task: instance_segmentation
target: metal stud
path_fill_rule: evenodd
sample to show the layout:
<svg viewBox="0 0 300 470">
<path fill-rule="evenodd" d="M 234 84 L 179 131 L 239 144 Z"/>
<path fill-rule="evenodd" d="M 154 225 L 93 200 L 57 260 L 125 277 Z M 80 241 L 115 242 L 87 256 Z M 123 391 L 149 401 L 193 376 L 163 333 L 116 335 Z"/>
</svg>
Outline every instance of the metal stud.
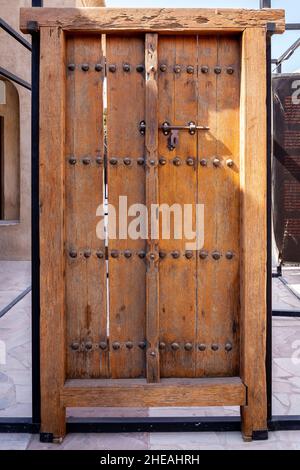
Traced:
<svg viewBox="0 0 300 470">
<path fill-rule="evenodd" d="M 88 250 L 85 250 L 83 254 L 85 258 L 89 258 L 91 255 L 91 250 L 87 249 Z"/>
<path fill-rule="evenodd" d="M 199 255 L 201 259 L 206 259 L 208 256 L 208 252 L 205 250 L 201 250 L 199 254 Z"/>
<path fill-rule="evenodd" d="M 85 165 L 89 165 L 91 163 L 91 159 L 89 157 L 85 157 L 82 159 L 82 163 Z"/>
<path fill-rule="evenodd" d="M 222 68 L 220 66 L 216 66 L 214 69 L 214 71 L 216 74 L 220 74 L 222 72 Z"/>
<path fill-rule="evenodd" d="M 156 352 L 155 351 L 151 351 L 150 354 L 150 356 L 155 357 L 156 357 Z"/>
<path fill-rule="evenodd" d="M 177 64 L 174 66 L 174 72 L 176 73 L 180 73 L 181 71 L 181 66 Z"/>
<path fill-rule="evenodd" d="M 206 345 L 202 343 L 200 345 L 199 343 L 198 349 L 201 351 L 205 351 L 206 347 Z"/>
<path fill-rule="evenodd" d="M 233 259 L 234 255 L 235 254 L 231 251 L 227 251 L 225 256 L 227 256 L 225 257 L 229 260 Z"/>
<path fill-rule="evenodd" d="M 109 70 L 111 73 L 115 73 L 117 69 L 117 68 L 115 64 L 111 64 L 110 66 L 109 64 Z"/>
<path fill-rule="evenodd" d="M 96 157 L 96 163 L 100 165 L 103 164 L 103 158 L 99 157 Z"/>
<path fill-rule="evenodd" d="M 81 69 L 86 72 L 87 71 L 89 70 L 89 64 L 82 64 Z"/>
<path fill-rule="evenodd" d="M 112 250 L 111 253 L 111 257 L 114 258 L 118 258 L 119 257 L 119 253 L 118 250 Z"/>
<path fill-rule="evenodd" d="M 72 258 L 77 258 L 77 251 L 75 250 L 70 250 L 69 252 L 69 256 Z"/>
<path fill-rule="evenodd" d="M 151 166 L 155 166 L 156 161 L 153 159 L 152 158 L 149 162 Z"/>
<path fill-rule="evenodd" d="M 79 342 L 73 342 L 71 345 L 71 349 L 75 351 L 76 351 L 78 350 L 80 346 Z"/>
<path fill-rule="evenodd" d="M 173 164 L 176 166 L 180 166 L 181 164 L 181 159 L 179 157 L 175 157 L 173 160 Z"/>
<path fill-rule="evenodd" d="M 101 259 L 104 258 L 104 254 L 103 251 L 99 250 L 97 250 L 96 253 L 97 258 Z"/>
<path fill-rule="evenodd" d="M 189 166 L 193 166 L 194 164 L 194 159 L 192 157 L 188 157 L 186 160 L 186 164 Z"/>
<path fill-rule="evenodd" d="M 202 66 L 201 68 L 201 72 L 204 73 L 208 73 L 209 71 L 209 67 L 207 66 Z"/>
<path fill-rule="evenodd" d="M 73 157 L 68 158 L 70 159 L 68 160 L 71 165 L 75 165 L 77 161 L 75 157 L 71 156 Z"/>
<path fill-rule="evenodd" d="M 143 73 L 144 71 L 144 66 L 143 64 L 139 64 L 138 66 L 137 64 L 136 71 L 139 73 Z"/>
<path fill-rule="evenodd" d="M 131 163 L 131 159 L 127 157 L 123 159 L 124 164 L 127 166 L 129 166 Z"/>
<path fill-rule="evenodd" d="M 130 72 L 131 66 L 130 68 L 130 64 L 126 63 L 124 63 L 123 66 L 123 71 L 126 72 Z"/>
<path fill-rule="evenodd" d="M 214 158 L 213 160 L 213 164 L 215 167 L 219 167 L 221 162 L 220 163 L 220 159 L 218 158 Z"/>
<path fill-rule="evenodd" d="M 111 158 L 110 160 L 110 164 L 114 166 L 117 165 L 118 161 L 117 158 Z"/>
<path fill-rule="evenodd" d="M 162 166 L 166 164 L 167 162 L 166 158 L 162 157 L 158 159 L 160 160 L 159 161 L 160 165 L 162 165 Z"/>
<path fill-rule="evenodd" d="M 212 252 L 212 258 L 215 260 L 219 260 L 221 257 L 221 253 L 217 251 L 213 251 L 215 252 Z"/>
<path fill-rule="evenodd" d="M 201 159 L 200 161 L 200 165 L 204 167 L 208 166 L 207 165 L 207 160 L 205 159 Z"/>
<path fill-rule="evenodd" d="M 171 344 L 171 348 L 175 351 L 179 349 L 180 347 L 178 343 L 175 342 Z"/>
<path fill-rule="evenodd" d="M 138 253 L 139 258 L 141 258 L 141 259 L 145 258 L 146 254 L 146 252 L 142 250 L 141 249 Z"/>
<path fill-rule="evenodd" d="M 166 343 L 164 342 L 160 342 L 159 345 L 159 349 L 165 349 L 166 347 Z"/>
<path fill-rule="evenodd" d="M 137 164 L 141 166 L 144 165 L 145 161 L 146 160 L 142 157 L 139 157 L 137 160 Z"/>
<path fill-rule="evenodd" d="M 125 250 L 124 253 L 124 257 L 128 259 L 129 258 L 131 258 L 132 254 L 130 250 Z"/>
<path fill-rule="evenodd" d="M 95 71 L 100 72 L 101 72 L 103 68 L 102 64 L 98 63 L 96 64 L 95 65 Z"/>
<path fill-rule="evenodd" d="M 161 72 L 165 72 L 167 69 L 167 65 L 165 64 L 161 64 L 160 66 L 160 70 Z"/>
<path fill-rule="evenodd" d="M 68 70 L 70 71 L 74 71 L 76 67 L 75 64 L 71 63 L 69 64 L 68 65 Z"/>
<path fill-rule="evenodd" d="M 226 72 L 227 70 L 227 73 L 231 75 L 232 74 L 234 73 L 234 68 L 232 67 L 227 67 Z"/>
<path fill-rule="evenodd" d="M 140 349 L 145 349 L 146 345 L 146 342 L 144 341 L 141 342 L 140 341 L 138 345 Z"/>
<path fill-rule="evenodd" d="M 177 252 L 176 250 L 171 253 L 171 254 L 174 259 L 175 259 L 179 258 L 180 254 L 178 250 Z"/>
<path fill-rule="evenodd" d="M 120 343 L 119 342 L 115 342 L 112 344 L 112 348 L 115 350 L 116 350 L 120 349 Z"/>
<path fill-rule="evenodd" d="M 211 345 L 211 349 L 214 351 L 217 351 L 219 348 L 218 344 L 214 343 Z"/>
<path fill-rule="evenodd" d="M 188 65 L 186 70 L 188 74 L 193 74 L 194 72 L 194 67 L 192 65 Z"/>
<path fill-rule="evenodd" d="M 227 159 L 226 161 L 226 165 L 231 168 L 234 166 L 234 163 L 232 159 Z"/>
<path fill-rule="evenodd" d="M 103 350 L 107 349 L 107 343 L 105 342 L 100 342 L 99 345 L 100 349 Z"/>
<path fill-rule="evenodd" d="M 162 260 L 163 259 L 167 256 L 167 252 L 165 251 L 161 251 L 159 252 L 159 256 Z"/>
<path fill-rule="evenodd" d="M 85 349 L 89 351 L 92 350 L 93 346 L 93 345 L 91 341 L 89 341 L 85 343 Z"/>
<path fill-rule="evenodd" d="M 150 257 L 151 260 L 155 260 L 155 253 L 150 253 L 149 257 Z"/>
<path fill-rule="evenodd" d="M 193 252 L 191 251 L 187 251 L 185 252 L 185 256 L 187 259 L 191 259 L 193 256 Z"/>
<path fill-rule="evenodd" d="M 232 350 L 232 344 L 228 342 L 228 343 L 225 344 L 225 350 L 228 352 Z"/>
<path fill-rule="evenodd" d="M 132 349 L 133 347 L 133 342 L 131 341 L 127 341 L 126 344 L 126 348 L 128 349 Z"/>
<path fill-rule="evenodd" d="M 188 343 L 190 342 L 186 343 L 184 347 L 186 351 L 190 351 L 194 348 L 193 347 L 192 343 Z"/>
</svg>

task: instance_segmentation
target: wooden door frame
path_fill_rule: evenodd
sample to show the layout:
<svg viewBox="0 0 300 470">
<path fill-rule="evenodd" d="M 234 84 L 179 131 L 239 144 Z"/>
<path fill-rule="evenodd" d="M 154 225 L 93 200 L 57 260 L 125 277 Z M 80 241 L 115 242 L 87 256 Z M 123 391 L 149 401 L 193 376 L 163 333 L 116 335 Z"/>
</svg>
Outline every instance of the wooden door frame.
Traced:
<svg viewBox="0 0 300 470">
<path fill-rule="evenodd" d="M 40 123 L 40 182 L 51 180 L 51 185 L 41 184 L 40 188 L 41 318 L 41 364 L 42 432 L 51 434 L 58 439 L 65 435 L 65 406 L 135 406 L 138 397 L 143 406 L 188 406 L 192 402 L 193 406 L 224 405 L 241 405 L 243 435 L 250 440 L 255 432 L 264 432 L 267 428 L 266 383 L 265 363 L 266 343 L 266 166 L 266 41 L 268 24 L 273 22 L 273 31 L 279 33 L 284 31 L 284 10 L 268 10 L 149 9 L 115 9 L 99 8 L 77 9 L 34 8 L 21 10 L 21 30 L 26 33 L 40 31 L 41 38 Z M 168 34 L 200 34 L 233 33 L 242 35 L 241 124 L 241 319 L 241 378 L 199 379 L 164 379 L 159 385 L 132 380 L 118 384 L 114 381 L 104 381 L 79 380 L 65 381 L 65 327 L 64 304 L 64 216 L 61 202 L 64 196 L 64 145 L 65 33 L 83 31 L 102 33 L 130 33 L 134 32 Z M 179 385 L 185 385 L 187 392 L 184 396 Z M 252 237 L 254 222 L 257 238 Z M 52 338 L 56 338 L 56 349 L 52 344 Z"/>
</svg>

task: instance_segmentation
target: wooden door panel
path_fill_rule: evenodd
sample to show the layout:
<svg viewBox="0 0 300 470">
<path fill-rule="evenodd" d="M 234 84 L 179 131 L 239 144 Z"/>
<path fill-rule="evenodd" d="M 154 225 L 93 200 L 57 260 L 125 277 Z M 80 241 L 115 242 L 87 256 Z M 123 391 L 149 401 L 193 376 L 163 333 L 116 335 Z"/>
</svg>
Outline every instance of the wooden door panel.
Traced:
<svg viewBox="0 0 300 470">
<path fill-rule="evenodd" d="M 140 134 L 138 128 L 140 121 L 145 120 L 145 100 L 144 53 L 145 49 L 144 38 L 107 36 L 107 95 L 108 99 L 107 114 L 107 140 L 108 202 L 118 209 L 119 205 L 119 196 L 126 196 L 128 209 L 132 204 L 145 204 L 145 195 L 144 138 Z M 146 348 L 145 339 L 145 284 L 146 268 L 144 255 L 146 242 L 142 239 L 123 238 L 109 239 L 109 325 L 111 378 L 133 378 L 145 375 L 145 352 Z M 121 227 L 117 220 L 117 234 Z M 129 216 L 129 223 L 134 219 Z"/>
<path fill-rule="evenodd" d="M 239 261 L 240 250 L 239 243 L 240 220 L 239 157 L 239 112 L 240 90 L 240 43 L 239 38 L 225 37 L 199 37 L 199 92 L 198 113 L 210 128 L 209 133 L 198 133 L 198 157 L 200 163 L 198 169 L 198 202 L 204 204 L 205 232 L 204 246 L 198 258 L 197 277 L 198 281 L 197 298 L 198 311 L 197 340 L 201 346 L 197 363 L 197 376 L 211 376 L 232 375 L 239 371 Z"/>
<path fill-rule="evenodd" d="M 102 49 L 101 35 L 91 35 L 70 37 L 67 41 L 66 53 L 67 59 L 66 106 L 65 199 L 66 208 L 65 215 L 65 274 L 67 338 L 67 373 L 70 378 L 84 377 L 88 378 L 109 377 L 109 368 L 108 347 L 101 348 L 100 344 L 107 344 L 106 285 L 105 246 L 103 240 L 99 240 L 96 235 L 96 209 L 103 201 L 103 128 L 102 99 L 104 72 L 104 61 Z"/>
<path fill-rule="evenodd" d="M 162 217 L 159 244 L 161 256 L 159 264 L 160 300 L 160 343 L 161 377 L 193 377 L 195 373 L 196 302 L 196 257 L 195 252 L 191 252 L 192 258 L 186 258 L 186 244 L 189 240 L 184 236 L 180 239 L 175 239 L 172 229 L 170 239 L 162 239 Z M 186 125 L 190 120 L 197 121 L 197 103 L 198 95 L 197 72 L 197 36 L 181 37 L 159 37 L 159 74 L 158 79 L 159 101 L 159 108 L 158 119 L 159 125 L 166 121 L 175 125 Z M 159 135 L 159 157 L 163 163 L 159 165 L 159 205 L 167 204 L 169 207 L 177 203 L 181 212 L 185 204 L 191 204 L 195 207 L 197 188 L 197 136 L 184 131 L 179 133 L 179 143 L 175 150 L 169 150 L 167 146 L 167 138 L 160 130 Z M 192 158 L 194 163 L 190 167 L 187 163 L 187 158 Z M 187 67 L 193 67 L 194 73 L 187 73 Z M 171 219 L 171 228 L 174 220 Z"/>
</svg>

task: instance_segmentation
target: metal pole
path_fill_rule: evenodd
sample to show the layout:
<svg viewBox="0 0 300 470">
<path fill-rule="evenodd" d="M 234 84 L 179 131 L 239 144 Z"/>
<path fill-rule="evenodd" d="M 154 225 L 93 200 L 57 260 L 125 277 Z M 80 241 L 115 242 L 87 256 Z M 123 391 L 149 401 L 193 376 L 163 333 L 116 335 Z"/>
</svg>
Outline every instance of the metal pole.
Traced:
<svg viewBox="0 0 300 470">
<path fill-rule="evenodd" d="M 39 425 L 41 420 L 40 403 L 40 303 L 39 262 L 39 67 L 40 45 L 40 38 L 39 33 L 32 33 L 32 48 L 31 77 L 32 87 L 31 114 L 31 174 L 32 230 L 31 236 L 32 250 L 32 268 L 31 272 L 32 278 L 32 420 L 33 424 Z M 32 7 L 43 7 L 43 1 L 32 0 Z"/>
<path fill-rule="evenodd" d="M 271 8 L 271 0 L 260 0 L 260 8 Z"/>
</svg>

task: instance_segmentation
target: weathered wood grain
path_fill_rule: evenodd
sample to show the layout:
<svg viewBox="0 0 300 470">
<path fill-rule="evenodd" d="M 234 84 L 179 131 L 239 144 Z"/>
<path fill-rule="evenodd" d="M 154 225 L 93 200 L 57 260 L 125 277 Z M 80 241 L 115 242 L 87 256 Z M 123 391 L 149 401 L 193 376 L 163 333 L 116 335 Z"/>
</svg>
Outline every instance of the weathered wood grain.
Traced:
<svg viewBox="0 0 300 470">
<path fill-rule="evenodd" d="M 285 15 L 284 10 L 266 9 L 259 10 L 243 9 L 207 9 L 187 8 L 169 9 L 165 8 L 159 9 L 113 8 L 21 8 L 20 27 L 22 32 L 29 33 L 31 22 L 37 22 L 36 27 L 54 26 L 73 31 L 85 30 L 92 31 L 100 31 L 104 33 L 137 31 L 144 32 L 165 32 L 194 33 L 204 30 L 215 32 L 219 30 L 229 29 L 233 31 L 240 31 L 250 27 L 260 27 L 265 28 L 268 23 L 275 23 L 275 32 L 282 33 L 285 29 Z"/>
<path fill-rule="evenodd" d="M 265 363 L 266 345 L 266 245 L 267 241 L 266 222 L 266 186 L 267 182 L 266 147 L 266 35 L 258 29 L 246 30 L 243 36 L 242 51 L 241 108 L 241 175 L 240 179 L 241 191 L 241 286 L 241 376 L 248 389 L 248 404 L 242 410 L 243 421 L 242 426 L 245 437 L 250 439 L 254 430 L 267 430 L 266 377 Z"/>
<path fill-rule="evenodd" d="M 105 242 L 97 237 L 96 228 L 99 220 L 96 216 L 97 207 L 104 202 L 103 193 L 104 162 L 103 155 L 103 105 L 102 101 L 104 72 L 104 63 L 101 40 L 101 35 L 80 35 L 67 38 L 67 64 L 75 64 L 75 71 L 66 69 L 67 81 L 66 111 L 65 192 L 66 201 L 65 220 L 65 240 L 66 273 L 65 279 L 67 327 L 67 370 L 69 378 L 90 377 L 109 377 L 109 365 L 108 348 L 104 349 L 99 348 L 99 343 L 107 343 L 106 283 Z M 75 350 L 71 347 L 74 342 L 80 344 L 79 350 Z M 95 64 L 102 64 L 102 71 L 95 70 Z M 89 71 L 82 70 L 83 64 L 89 65 Z M 69 163 L 72 158 L 76 160 L 75 164 Z M 74 250 L 76 257 L 69 256 Z M 96 255 L 102 252 L 102 259 Z M 93 348 L 88 349 L 89 342 Z M 101 163 L 96 162 L 101 157 Z"/>
<path fill-rule="evenodd" d="M 195 377 L 196 331 L 196 251 L 191 251 L 191 258 L 186 258 L 187 244 L 196 241 L 188 239 L 182 227 L 182 239 L 177 239 L 172 226 L 178 219 L 170 215 L 170 224 L 172 228 L 169 239 L 163 239 L 163 217 L 160 218 L 160 251 L 167 255 L 160 259 L 159 269 L 160 273 L 160 342 L 165 345 L 160 351 L 161 359 L 161 377 Z M 198 85 L 197 80 L 197 36 L 181 37 L 170 36 L 159 38 L 159 66 L 166 65 L 167 71 L 159 71 L 159 125 L 166 121 L 173 125 L 186 125 L 191 121 L 197 122 Z M 168 150 L 168 139 L 160 130 L 159 137 L 159 155 L 166 159 L 166 164 L 159 166 L 159 202 L 171 208 L 177 205 L 179 209 L 179 225 L 183 222 L 184 207 L 188 204 L 192 205 L 193 215 L 191 228 L 195 231 L 195 208 L 197 189 L 197 135 L 190 135 L 188 131 L 178 131 L 179 142 L 174 150 Z M 187 66 L 194 66 L 194 73 L 187 73 Z M 179 158 L 181 162 L 178 166 L 174 164 L 174 158 Z M 194 162 L 191 166 L 187 164 L 187 158 L 192 158 Z M 180 72 L 174 73 L 174 66 L 180 66 Z M 178 258 L 172 257 L 175 252 L 180 253 Z"/>
<path fill-rule="evenodd" d="M 136 37 L 129 38 L 125 37 L 108 36 L 106 46 L 107 68 L 107 148 L 108 202 L 115 207 L 118 215 L 122 209 L 119 204 L 119 196 L 127 196 L 127 208 L 122 216 L 125 217 L 124 222 L 132 222 L 134 215 L 127 219 L 127 210 L 134 204 L 145 204 L 145 165 L 138 163 L 139 159 L 144 158 L 144 137 L 139 134 L 139 122 L 145 119 L 145 81 L 144 74 L 135 70 L 138 65 L 144 66 L 144 38 Z M 110 358 L 111 374 L 112 378 L 129 378 L 145 376 L 145 349 L 139 346 L 145 342 L 146 314 L 146 269 L 145 258 L 139 258 L 139 251 L 145 251 L 146 243 L 143 238 L 133 239 L 123 229 L 118 218 L 116 240 L 109 235 L 108 245 L 109 253 L 109 318 Z M 124 256 L 125 250 L 129 250 L 131 254 L 130 259 Z M 111 257 L 112 251 L 118 251 L 118 258 Z M 131 71 L 124 71 L 123 66 L 128 64 Z M 116 165 L 111 164 L 112 157 L 118 160 Z M 120 343 L 120 348 L 114 349 L 114 343 Z M 125 158 L 131 159 L 127 166 L 124 162 Z M 111 65 L 116 67 L 115 73 L 111 71 Z M 109 228 L 111 223 L 111 218 L 109 214 L 108 219 Z M 132 343 L 133 347 L 127 347 L 125 343 Z"/>
<path fill-rule="evenodd" d="M 198 311 L 197 326 L 198 344 L 203 344 L 206 350 L 198 351 L 197 376 L 237 375 L 239 370 L 239 212 L 239 153 L 240 43 L 239 38 L 224 36 L 218 38 L 211 36 L 199 36 L 199 89 L 198 120 L 210 127 L 210 132 L 198 134 L 198 157 L 200 163 L 198 167 L 198 203 L 204 205 L 204 245 L 202 249 L 208 254 L 206 258 L 198 257 L 197 277 L 198 281 L 197 298 Z M 220 252 L 220 260 L 215 260 L 212 256 L 214 252 Z M 233 255 L 233 259 L 227 259 L 226 255 L 230 251 Z M 226 343 L 233 348 L 229 351 L 224 350 Z M 207 73 L 202 72 L 202 66 L 209 68 Z M 221 68 L 221 73 L 215 73 L 216 66 Z M 229 67 L 233 68 L 233 73 L 227 73 Z M 215 158 L 219 161 L 219 166 L 214 165 Z M 229 159 L 233 161 L 233 166 L 228 166 Z"/>
<path fill-rule="evenodd" d="M 41 33 L 40 76 L 40 205 L 40 329 L 41 347 L 40 351 L 41 369 L 41 432 L 52 433 L 57 439 L 65 435 L 65 409 L 60 403 L 60 391 L 64 384 L 66 372 L 65 312 L 64 243 L 64 147 L 65 125 L 65 41 L 63 33 L 57 28 L 45 27 Z"/>
<path fill-rule="evenodd" d="M 161 379 L 161 383 L 147 383 L 146 380 L 100 380 L 96 381 L 86 380 L 73 380 L 67 381 L 61 395 L 62 404 L 65 406 L 113 406 L 137 407 L 190 406 L 236 406 L 246 404 L 246 388 L 238 377 L 231 378 L 195 379 Z"/>
</svg>

